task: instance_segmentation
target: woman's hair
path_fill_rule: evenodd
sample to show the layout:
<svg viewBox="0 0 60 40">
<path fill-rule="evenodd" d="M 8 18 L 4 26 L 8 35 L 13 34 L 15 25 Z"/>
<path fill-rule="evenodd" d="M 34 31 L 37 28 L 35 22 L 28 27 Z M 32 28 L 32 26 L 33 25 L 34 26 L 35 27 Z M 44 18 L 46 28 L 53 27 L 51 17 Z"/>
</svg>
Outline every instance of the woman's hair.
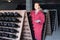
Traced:
<svg viewBox="0 0 60 40">
<path fill-rule="evenodd" d="M 40 6 L 40 3 L 36 2 L 35 1 L 34 5 L 37 4 Z"/>
<path fill-rule="evenodd" d="M 42 10 L 41 6 L 40 5 L 40 3 L 36 2 L 35 1 L 34 5 L 37 4 L 39 5 L 40 7 L 40 10 Z"/>
</svg>

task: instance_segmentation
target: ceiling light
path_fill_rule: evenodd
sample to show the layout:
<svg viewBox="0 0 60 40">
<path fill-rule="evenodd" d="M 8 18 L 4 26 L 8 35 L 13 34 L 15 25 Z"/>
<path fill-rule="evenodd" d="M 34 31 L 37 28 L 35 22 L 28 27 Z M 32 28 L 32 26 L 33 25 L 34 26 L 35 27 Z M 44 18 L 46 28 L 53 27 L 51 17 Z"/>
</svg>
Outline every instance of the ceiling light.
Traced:
<svg viewBox="0 0 60 40">
<path fill-rule="evenodd" d="M 8 0 L 8 2 L 11 2 L 11 0 Z"/>
</svg>

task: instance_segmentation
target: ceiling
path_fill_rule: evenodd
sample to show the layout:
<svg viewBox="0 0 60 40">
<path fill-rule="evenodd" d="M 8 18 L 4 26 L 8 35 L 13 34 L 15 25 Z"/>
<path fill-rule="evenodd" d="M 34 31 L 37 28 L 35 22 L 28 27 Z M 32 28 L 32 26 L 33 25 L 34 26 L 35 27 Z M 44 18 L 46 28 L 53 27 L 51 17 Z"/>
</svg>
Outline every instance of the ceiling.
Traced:
<svg viewBox="0 0 60 40">
<path fill-rule="evenodd" d="M 0 2 L 10 2 L 8 1 L 15 2 L 26 3 L 26 1 L 24 0 L 0 0 Z"/>
<path fill-rule="evenodd" d="M 49 3 L 60 3 L 60 0 L 34 0 L 34 2 L 38 2 Z"/>
<path fill-rule="evenodd" d="M 60 0 L 33 0 L 33 4 L 35 2 L 41 2 L 50 3 L 48 2 L 56 3 L 60 3 Z M 15 2 L 24 3 L 25 5 L 26 1 L 27 0 L 11 0 L 11 2 Z M 10 0 L 0 0 L 0 2 L 8 2 Z"/>
</svg>

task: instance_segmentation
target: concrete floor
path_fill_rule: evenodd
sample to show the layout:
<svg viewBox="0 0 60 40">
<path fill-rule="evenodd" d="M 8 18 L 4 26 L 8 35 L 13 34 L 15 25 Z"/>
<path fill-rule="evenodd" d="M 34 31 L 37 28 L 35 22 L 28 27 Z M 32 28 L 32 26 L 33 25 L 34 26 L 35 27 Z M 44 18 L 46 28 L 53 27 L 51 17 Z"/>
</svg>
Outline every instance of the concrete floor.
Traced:
<svg viewBox="0 0 60 40">
<path fill-rule="evenodd" d="M 55 31 L 54 31 L 52 35 L 48 36 L 47 35 L 45 40 L 60 40 L 60 28 L 58 29 Z"/>
</svg>

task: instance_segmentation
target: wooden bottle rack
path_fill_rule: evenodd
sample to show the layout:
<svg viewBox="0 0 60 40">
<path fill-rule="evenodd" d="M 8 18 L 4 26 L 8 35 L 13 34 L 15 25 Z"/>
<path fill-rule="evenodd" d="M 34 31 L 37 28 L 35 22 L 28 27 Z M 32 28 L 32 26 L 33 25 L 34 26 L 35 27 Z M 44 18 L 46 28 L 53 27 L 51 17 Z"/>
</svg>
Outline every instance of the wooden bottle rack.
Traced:
<svg viewBox="0 0 60 40">
<path fill-rule="evenodd" d="M 22 17 L 23 18 L 17 17 L 21 22 L 15 24 L 19 25 L 19 28 L 15 28 L 5 27 L 6 28 L 15 29 L 19 31 L 19 33 L 14 34 L 15 33 L 4 32 L 0 31 L 0 33 L 3 32 L 1 33 L 5 33 L 17 35 L 19 37 L 15 39 L 6 37 L 0 37 L 0 38 L 4 39 L 2 38 L 13 40 L 32 40 L 32 38 L 30 28 L 28 20 L 27 14 L 26 10 L 0 10 L 0 12 L 4 13 L 5 12 L 14 12 L 12 13 L 18 12 Z M 12 22 L 11 21 L 11 23 L 12 23 Z M 1 27 L 1 26 L 0 25 L 0 27 Z M 4 26 L 3 27 L 4 29 Z"/>
</svg>

